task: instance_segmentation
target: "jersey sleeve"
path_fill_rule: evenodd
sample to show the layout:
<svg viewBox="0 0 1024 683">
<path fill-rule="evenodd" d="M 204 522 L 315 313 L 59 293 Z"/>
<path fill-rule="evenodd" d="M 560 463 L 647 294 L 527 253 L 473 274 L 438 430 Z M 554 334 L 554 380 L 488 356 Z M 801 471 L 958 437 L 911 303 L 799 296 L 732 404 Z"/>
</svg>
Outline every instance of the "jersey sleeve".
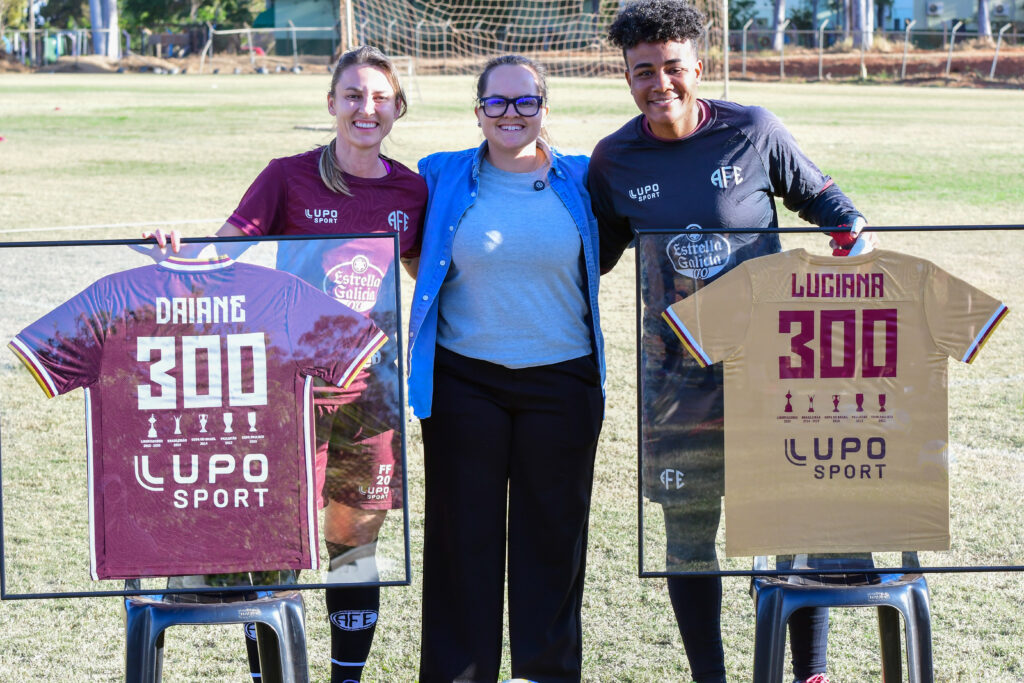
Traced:
<svg viewBox="0 0 1024 683">
<path fill-rule="evenodd" d="M 291 344 L 303 374 L 318 377 L 341 388 L 347 388 L 366 364 L 387 342 L 388 338 L 371 320 L 312 287 L 296 279 L 292 290 L 287 326 Z"/>
<path fill-rule="evenodd" d="M 587 177 L 587 189 L 590 195 L 592 210 L 598 223 L 599 239 L 600 269 L 602 273 L 609 271 L 618 261 L 624 251 L 633 240 L 634 234 L 627 218 L 615 214 L 613 195 L 607 179 L 606 156 L 605 146 L 600 143 L 595 149 L 589 165 Z"/>
<path fill-rule="evenodd" d="M 280 224 L 281 213 L 285 204 L 285 184 L 278 160 L 273 160 L 257 177 L 246 192 L 234 212 L 228 217 L 226 221 L 246 234 L 252 236 L 272 234 L 276 232 L 275 227 Z"/>
<path fill-rule="evenodd" d="M 792 135 L 775 115 L 761 108 L 753 108 L 756 124 L 755 129 L 761 132 L 761 152 L 765 161 L 773 194 L 782 198 L 784 205 L 803 219 L 815 225 L 829 227 L 848 223 L 856 216 L 864 217 L 830 177 L 826 176 L 801 150 Z"/>
<path fill-rule="evenodd" d="M 744 342 L 751 318 L 752 290 L 746 264 L 742 264 L 717 280 L 671 306 L 661 316 L 702 368 L 729 358 Z"/>
<path fill-rule="evenodd" d="M 7 346 L 19 358 L 49 398 L 91 385 L 97 380 L 100 371 L 102 348 L 107 322 L 111 316 L 109 304 L 105 311 L 100 304 L 102 297 L 97 294 L 103 287 L 99 282 L 74 297 L 22 330 Z"/>
<path fill-rule="evenodd" d="M 1003 303 L 930 263 L 932 270 L 929 277 L 925 279 L 924 303 L 929 329 L 937 348 L 951 357 L 966 363 L 971 363 L 998 325 L 1008 313 L 1008 309 Z"/>
</svg>

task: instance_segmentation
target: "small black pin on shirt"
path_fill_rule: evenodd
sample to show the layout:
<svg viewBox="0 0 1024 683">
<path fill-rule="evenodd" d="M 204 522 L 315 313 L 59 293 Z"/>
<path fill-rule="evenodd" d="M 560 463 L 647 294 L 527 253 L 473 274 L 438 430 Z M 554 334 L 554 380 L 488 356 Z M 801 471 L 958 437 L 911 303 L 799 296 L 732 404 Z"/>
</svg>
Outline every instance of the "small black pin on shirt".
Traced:
<svg viewBox="0 0 1024 683">
<path fill-rule="evenodd" d="M 541 180 L 536 180 L 533 185 L 534 190 L 536 191 L 540 191 L 544 189 L 545 185 L 545 183 Z"/>
</svg>

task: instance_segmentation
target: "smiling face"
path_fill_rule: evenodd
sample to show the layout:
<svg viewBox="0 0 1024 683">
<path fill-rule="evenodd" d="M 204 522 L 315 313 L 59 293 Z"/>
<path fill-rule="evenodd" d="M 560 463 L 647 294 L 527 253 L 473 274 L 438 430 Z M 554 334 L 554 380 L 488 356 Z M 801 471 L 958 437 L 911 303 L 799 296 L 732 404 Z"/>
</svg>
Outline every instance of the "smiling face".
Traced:
<svg viewBox="0 0 1024 683">
<path fill-rule="evenodd" d="M 328 95 L 328 110 L 336 119 L 337 145 L 358 149 L 379 151 L 381 143 L 389 133 L 399 112 L 395 90 L 384 71 L 369 65 L 355 65 L 347 68 L 340 74 L 333 92 Z"/>
<path fill-rule="evenodd" d="M 688 40 L 682 42 L 673 40 L 659 43 L 641 43 L 625 51 L 626 68 L 626 78 L 636 105 L 645 116 L 654 134 L 663 138 L 681 138 L 693 131 L 698 122 L 697 92 L 702 72 L 702 62 L 697 58 L 692 42 Z"/>
<path fill-rule="evenodd" d="M 488 154 L 504 157 L 517 158 L 525 155 L 533 156 L 537 139 L 540 135 L 548 109 L 543 106 L 535 116 L 526 117 L 519 114 L 510 103 L 504 114 L 496 118 L 487 117 L 481 107 L 477 106 L 475 111 L 483 133 L 488 143 Z M 518 64 L 504 64 L 493 68 L 487 76 L 487 81 L 483 90 L 483 97 L 502 97 L 514 99 L 524 96 L 541 96 L 535 74 L 528 67 Z"/>
</svg>

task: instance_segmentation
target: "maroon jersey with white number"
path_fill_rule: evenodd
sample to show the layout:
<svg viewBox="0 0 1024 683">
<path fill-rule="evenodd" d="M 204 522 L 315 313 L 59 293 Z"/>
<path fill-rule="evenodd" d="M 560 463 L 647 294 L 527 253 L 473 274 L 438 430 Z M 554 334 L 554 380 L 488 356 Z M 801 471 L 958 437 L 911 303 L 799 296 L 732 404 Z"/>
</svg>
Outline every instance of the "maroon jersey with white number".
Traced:
<svg viewBox="0 0 1024 683">
<path fill-rule="evenodd" d="M 317 567 L 316 488 L 314 481 L 311 389 L 313 377 L 345 387 L 387 339 L 371 321 L 289 274 L 227 259 L 193 260 L 172 257 L 158 264 L 108 275 L 23 330 L 9 345 L 31 371 L 48 396 L 86 389 L 91 567 L 94 579 Z"/>
</svg>

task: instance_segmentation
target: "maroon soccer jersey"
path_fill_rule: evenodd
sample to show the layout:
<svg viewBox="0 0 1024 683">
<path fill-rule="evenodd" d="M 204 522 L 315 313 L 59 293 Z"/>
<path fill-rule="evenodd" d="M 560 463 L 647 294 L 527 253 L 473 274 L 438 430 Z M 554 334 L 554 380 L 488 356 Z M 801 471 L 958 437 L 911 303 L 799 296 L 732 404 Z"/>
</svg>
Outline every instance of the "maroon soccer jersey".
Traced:
<svg viewBox="0 0 1024 683">
<path fill-rule="evenodd" d="M 50 397 L 81 387 L 86 390 L 91 568 L 94 579 L 317 567 L 311 388 L 313 377 L 345 387 L 387 339 L 370 320 L 287 273 L 219 258 L 210 260 L 171 258 L 160 263 L 106 276 L 22 331 L 10 344 Z"/>
<path fill-rule="evenodd" d="M 345 174 L 345 180 L 352 193 L 351 197 L 336 193 L 325 187 L 319 173 L 320 148 L 300 154 L 272 160 L 253 182 L 228 221 L 248 235 L 274 235 L 395 233 L 399 235 L 401 256 L 413 257 L 419 254 L 420 237 L 427 194 L 425 182 L 420 176 L 395 160 L 386 159 L 391 171 L 382 178 L 361 178 Z"/>
</svg>

